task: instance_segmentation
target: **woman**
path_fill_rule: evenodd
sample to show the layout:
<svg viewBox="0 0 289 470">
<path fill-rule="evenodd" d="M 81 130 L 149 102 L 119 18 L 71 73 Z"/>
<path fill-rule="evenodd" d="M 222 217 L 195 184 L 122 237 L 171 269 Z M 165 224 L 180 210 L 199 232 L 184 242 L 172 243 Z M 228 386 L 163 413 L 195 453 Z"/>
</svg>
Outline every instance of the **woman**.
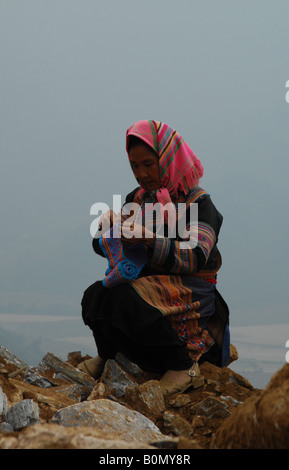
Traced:
<svg viewBox="0 0 289 470">
<path fill-rule="evenodd" d="M 131 167 L 139 186 L 126 197 L 126 204 L 135 203 L 140 210 L 132 225 L 131 211 L 125 212 L 117 219 L 121 228 L 121 239 L 112 239 L 126 249 L 145 250 L 145 256 L 140 267 L 138 278 L 111 285 L 109 277 L 116 265 L 110 264 L 105 280 L 96 282 L 85 291 L 82 301 L 83 320 L 92 330 L 98 350 L 98 356 L 82 363 L 79 367 L 97 379 L 101 374 L 106 360 L 121 352 L 143 369 L 161 374 L 160 385 L 165 396 L 186 390 L 190 387 L 199 387 L 205 382 L 197 365 L 203 361 L 209 361 L 221 367 L 227 365 L 229 358 L 229 309 L 216 288 L 217 273 L 221 265 L 221 257 L 217 247 L 219 231 L 222 224 L 222 217 L 215 207 L 208 193 L 198 186 L 203 173 L 203 168 L 198 158 L 178 133 L 166 124 L 155 121 L 138 121 L 126 131 L 126 147 Z M 97 233 L 92 245 L 97 254 L 113 259 L 104 248 L 108 241 Z M 147 217 L 146 207 L 170 208 L 161 213 L 161 221 Z M 191 223 L 190 217 L 192 204 L 198 204 L 198 224 Z M 102 223 L 116 224 L 111 211 L 102 217 Z M 194 245 L 189 241 L 197 234 Z M 182 234 L 180 226 L 187 230 Z M 143 226 L 148 219 L 150 225 Z"/>
</svg>

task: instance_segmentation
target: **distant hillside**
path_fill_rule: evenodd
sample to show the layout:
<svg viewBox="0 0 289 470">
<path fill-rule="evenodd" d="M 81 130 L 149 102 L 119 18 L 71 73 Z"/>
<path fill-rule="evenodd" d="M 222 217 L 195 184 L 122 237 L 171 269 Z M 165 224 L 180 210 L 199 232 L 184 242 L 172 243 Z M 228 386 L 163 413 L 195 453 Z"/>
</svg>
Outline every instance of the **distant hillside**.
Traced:
<svg viewBox="0 0 289 470">
<path fill-rule="evenodd" d="M 40 347 L 38 339 L 25 337 L 25 336 L 9 331 L 0 327 L 0 344 L 10 350 L 13 351 L 16 356 L 21 357 L 22 360 L 32 365 L 35 364 L 35 358 L 39 358 L 44 354 Z"/>
</svg>

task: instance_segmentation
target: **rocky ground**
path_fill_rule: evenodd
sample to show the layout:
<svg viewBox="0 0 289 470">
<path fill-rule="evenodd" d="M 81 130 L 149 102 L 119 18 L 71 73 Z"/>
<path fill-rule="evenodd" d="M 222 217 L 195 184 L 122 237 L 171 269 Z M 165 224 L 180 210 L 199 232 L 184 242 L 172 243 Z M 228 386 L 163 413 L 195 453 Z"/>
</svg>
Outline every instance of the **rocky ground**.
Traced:
<svg viewBox="0 0 289 470">
<path fill-rule="evenodd" d="M 158 383 L 158 377 L 146 373 L 121 355 L 107 362 L 101 378 L 96 381 L 76 368 L 85 358 L 78 351 L 69 353 L 66 362 L 52 353 L 47 353 L 36 367 L 31 367 L 5 348 L 0 346 L 0 449 L 283 449 L 289 447 L 289 363 L 277 372 L 264 390 L 257 390 L 243 377 L 232 371 L 229 367 L 219 368 L 208 363 L 201 364 L 201 372 L 205 378 L 205 385 L 199 389 L 193 390 L 164 399 Z M 232 360 L 237 360 L 237 354 L 232 346 Z"/>
</svg>

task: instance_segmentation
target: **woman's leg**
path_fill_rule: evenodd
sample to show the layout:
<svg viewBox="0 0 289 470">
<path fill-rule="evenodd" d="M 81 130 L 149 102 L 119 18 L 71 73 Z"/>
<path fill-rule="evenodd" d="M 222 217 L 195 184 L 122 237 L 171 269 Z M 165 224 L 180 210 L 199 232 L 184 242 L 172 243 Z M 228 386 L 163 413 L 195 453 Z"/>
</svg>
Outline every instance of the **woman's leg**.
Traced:
<svg viewBox="0 0 289 470">
<path fill-rule="evenodd" d="M 188 376 L 186 371 L 192 367 L 194 362 L 190 357 L 186 348 L 186 343 L 181 340 L 169 321 L 158 309 L 151 306 L 141 299 L 131 287 L 126 285 L 108 289 L 103 288 L 100 283 L 96 283 L 90 293 L 90 298 L 86 298 L 85 308 L 90 314 L 90 321 L 86 322 L 92 329 L 99 356 L 105 361 L 114 357 L 118 351 L 122 353 L 144 370 L 164 374 L 163 379 L 167 382 L 171 381 L 186 384 L 191 380 Z"/>
<path fill-rule="evenodd" d="M 191 386 L 195 388 L 203 386 L 204 380 L 200 373 L 198 365 L 190 358 L 186 349 L 186 345 L 176 338 L 169 344 L 160 346 L 150 345 L 146 347 L 133 341 L 120 330 L 110 325 L 106 322 L 102 322 L 97 330 L 93 331 L 99 353 L 105 359 L 113 358 L 117 352 L 121 352 L 133 362 L 139 365 L 140 368 L 146 371 L 158 373 L 162 375 L 160 382 L 161 389 L 164 395 L 167 396 L 177 392 L 181 393 Z M 159 333 L 164 335 L 168 333 L 167 341 L 171 336 L 170 327 L 167 331 L 167 325 L 164 318 L 164 322 L 160 322 L 159 329 Z M 173 335 L 177 334 L 173 329 Z"/>
<path fill-rule="evenodd" d="M 93 330 L 93 334 L 99 355 L 105 360 L 114 358 L 117 352 L 122 353 L 132 361 L 140 366 L 144 370 L 162 374 L 169 370 L 185 370 L 191 367 L 193 361 L 188 354 L 185 343 L 181 341 L 167 320 L 163 317 L 157 321 L 154 327 L 152 327 L 150 335 L 145 335 L 134 338 L 127 332 L 108 321 L 99 321 Z"/>
</svg>

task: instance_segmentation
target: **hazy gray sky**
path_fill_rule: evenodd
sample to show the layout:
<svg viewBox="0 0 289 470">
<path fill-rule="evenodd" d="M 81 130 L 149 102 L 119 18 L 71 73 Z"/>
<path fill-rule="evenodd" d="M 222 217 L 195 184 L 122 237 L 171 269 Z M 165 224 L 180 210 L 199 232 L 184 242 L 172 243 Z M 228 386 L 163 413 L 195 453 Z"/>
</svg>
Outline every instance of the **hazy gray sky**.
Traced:
<svg viewBox="0 0 289 470">
<path fill-rule="evenodd" d="M 0 313 L 26 313 L 80 315 L 80 302 L 84 289 L 104 274 L 106 263 L 94 254 L 91 247 L 90 225 L 93 219 L 90 215 L 91 204 L 100 201 L 112 205 L 112 194 L 125 195 L 136 186 L 125 153 L 125 131 L 135 121 L 141 119 L 162 120 L 178 130 L 202 161 L 205 171 L 201 186 L 207 189 L 224 219 L 219 245 L 223 258 L 223 267 L 219 276 L 219 289 L 230 306 L 232 326 L 288 322 L 288 186 L 289 103 L 285 101 L 286 83 L 289 78 L 289 5 L 287 0 L 145 0 L 0 0 L 1 105 L 0 110 L 1 137 L 0 208 L 1 217 L 0 278 Z"/>
</svg>

